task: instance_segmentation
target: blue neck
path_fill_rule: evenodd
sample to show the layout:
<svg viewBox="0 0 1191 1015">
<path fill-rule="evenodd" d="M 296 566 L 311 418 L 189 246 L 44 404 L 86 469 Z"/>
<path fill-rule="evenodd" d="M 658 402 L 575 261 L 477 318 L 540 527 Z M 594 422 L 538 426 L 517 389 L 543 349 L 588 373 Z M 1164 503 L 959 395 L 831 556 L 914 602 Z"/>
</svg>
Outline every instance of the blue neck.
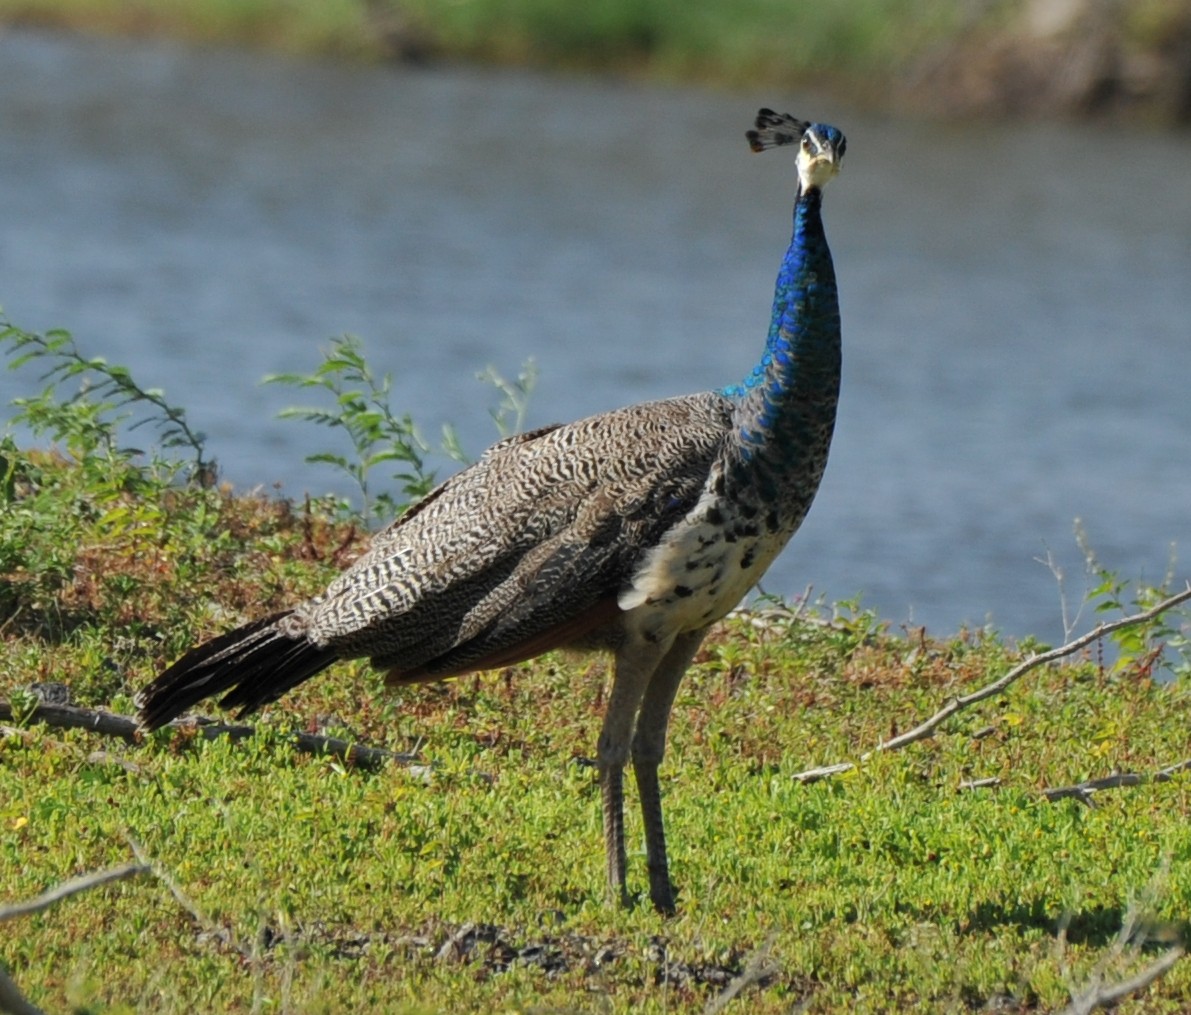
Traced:
<svg viewBox="0 0 1191 1015">
<path fill-rule="evenodd" d="M 723 389 L 721 393 L 735 402 L 739 461 L 744 467 L 758 459 L 800 483 L 822 472 L 834 422 L 839 386 L 841 358 L 840 318 L 834 269 L 821 218 L 822 192 L 816 188 L 800 195 L 795 205 L 793 237 L 778 274 L 769 333 L 763 357 L 743 383 Z"/>
</svg>

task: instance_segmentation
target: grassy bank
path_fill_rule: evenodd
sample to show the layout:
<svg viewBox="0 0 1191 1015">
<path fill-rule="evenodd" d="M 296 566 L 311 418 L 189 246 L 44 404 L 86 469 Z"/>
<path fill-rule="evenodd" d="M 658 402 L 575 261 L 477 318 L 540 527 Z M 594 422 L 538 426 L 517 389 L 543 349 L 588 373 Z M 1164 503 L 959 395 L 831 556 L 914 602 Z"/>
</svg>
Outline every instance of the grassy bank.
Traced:
<svg viewBox="0 0 1191 1015">
<path fill-rule="evenodd" d="M 1189 756 L 1186 679 L 1158 682 L 1159 648 L 1178 639 L 1162 619 L 1119 633 L 1112 667 L 1090 652 L 1028 673 L 1007 690 L 956 715 L 934 737 L 811 784 L 798 778 L 809 767 L 849 760 L 1002 673 L 1038 645 L 1011 646 L 989 632 L 893 631 L 855 606 L 810 606 L 731 618 L 708 641 L 679 692 L 663 778 L 680 914 L 664 920 L 643 903 L 628 912 L 605 907 L 598 793 L 591 763 L 608 679 L 605 661 L 552 655 L 490 675 L 389 693 L 363 665 L 341 665 L 269 709 L 252 737 L 236 743 L 171 728 L 135 743 L 34 721 L 36 683 L 66 684 L 76 705 L 130 714 L 132 693 L 195 640 L 313 593 L 364 546 L 363 521 L 333 502 L 298 504 L 219 488 L 184 414 L 116 368 L 80 357 L 66 339 L 30 346 L 9 328 L 0 345 L 92 379 L 88 397 L 70 403 L 48 390 L 25 401 L 17 414 L 57 451 L 0 444 L 0 694 L 14 713 L 0 727 L 0 905 L 141 855 L 155 872 L 101 887 L 4 925 L 0 961 L 33 1002 L 48 1009 L 99 1012 L 702 1012 L 1052 1011 L 1149 968 L 1185 936 L 1191 893 L 1191 774 L 1152 775 Z M 290 732 L 318 729 L 417 758 L 366 768 L 293 748 Z M 1124 1003 L 1121 1012 L 1175 1012 L 1191 1007 L 1191 962 L 1182 961 Z M 182 460 L 126 452 L 126 424 L 142 417 Z M 1086 801 L 1045 791 L 1117 772 L 1141 776 Z M 630 806 L 630 882 L 645 890 L 639 821 Z M 367 415 L 371 390 L 346 366 L 328 375 L 361 392 L 355 404 Z M 1107 579 L 1098 604 L 1128 606 L 1130 589 Z"/>
<path fill-rule="evenodd" d="M 1189 116 L 1187 69 L 1180 55 L 1191 42 L 1191 0 L 1136 0 L 1130 4 L 1085 0 L 1073 4 L 1023 0 L 984 4 L 942 4 L 924 0 L 859 0 L 846 4 L 789 3 L 785 0 L 613 0 L 589 5 L 545 0 L 123 0 L 0 0 L 0 22 L 271 47 L 291 52 L 343 55 L 366 59 L 453 59 L 628 74 L 664 80 L 765 87 L 831 89 L 877 105 L 910 104 L 929 109 L 1007 114 L 1015 112 L 1090 112 L 1118 106 L 1140 107 L 1174 119 Z"/>
<path fill-rule="evenodd" d="M 363 58 L 379 58 L 384 54 L 383 42 L 369 22 L 366 5 L 356 0 L 183 0 L 0 0 L 0 21 L 12 24 L 135 37 L 170 37 L 188 41 L 253 46 L 303 54 L 344 55 Z"/>
<path fill-rule="evenodd" d="M 491 62 L 643 73 L 661 77 L 736 82 L 794 82 L 816 73 L 843 77 L 891 70 L 944 37 L 961 19 L 946 6 L 917 0 L 868 0 L 850 5 L 791 5 L 781 0 L 743 0 L 739 3 L 619 0 L 588 6 L 541 0 L 474 0 L 464 3 L 441 3 L 434 0 L 298 0 L 60 0 L 0 0 L 0 20 L 131 35 L 165 35 L 196 40 L 264 45 L 294 52 L 348 54 L 379 59 L 405 53 Z"/>
<path fill-rule="evenodd" d="M 134 839 L 188 899 L 189 910 L 152 876 L 98 890 L 6 928 L 0 958 L 34 1001 L 52 1010 L 164 1012 L 307 1011 L 701 1011 L 760 953 L 766 971 L 732 1010 L 783 1013 L 803 999 L 808 1012 L 1053 1011 L 1081 990 L 1123 979 L 1150 964 L 1184 934 L 1191 890 L 1191 782 L 1184 778 L 1101 794 L 1094 810 L 1072 799 L 1049 803 L 1040 790 L 1121 769 L 1151 771 L 1187 754 L 1185 687 L 1159 688 L 1129 672 L 1110 680 L 1090 665 L 1057 668 L 956 724 L 934 743 L 874 761 L 849 778 L 802 787 L 792 776 L 809 764 L 842 760 L 998 670 L 1011 654 L 993 641 L 916 642 L 863 634 L 865 623 L 781 623 L 763 630 L 740 620 L 723 626 L 684 686 L 677 706 L 665 786 L 681 913 L 665 921 L 643 904 L 628 913 L 604 907 L 598 795 L 589 758 L 598 729 L 605 668 L 551 657 L 504 673 L 387 699 L 365 672 L 346 666 L 273 710 L 256 738 L 238 745 L 167 732 L 137 747 L 33 724 L 0 737 L 0 899 L 28 897 L 71 876 L 131 859 Z M 396 764 L 374 773 L 292 751 L 284 733 L 331 714 L 366 742 L 410 750 L 435 767 L 428 781 Z M 87 658 L 84 639 L 53 647 L 52 675 L 83 678 L 84 700 L 127 710 L 127 693 L 169 656 L 158 649 L 120 668 L 115 637 L 106 658 Z M 1191 1005 L 1191 972 L 1181 964 L 1125 1012 L 1175 1012 Z M 18 640 L 5 646 L 5 685 L 24 680 L 49 649 Z M 634 851 L 630 877 L 644 890 L 643 857 Z M 960 792 L 972 777 L 1000 779 L 990 788 Z"/>
</svg>

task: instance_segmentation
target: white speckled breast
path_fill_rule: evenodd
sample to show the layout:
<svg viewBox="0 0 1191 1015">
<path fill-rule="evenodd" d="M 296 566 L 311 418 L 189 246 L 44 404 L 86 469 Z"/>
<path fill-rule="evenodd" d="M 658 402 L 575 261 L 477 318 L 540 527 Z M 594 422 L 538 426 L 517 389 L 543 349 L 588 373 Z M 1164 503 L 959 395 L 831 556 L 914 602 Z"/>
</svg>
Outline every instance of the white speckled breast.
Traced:
<svg viewBox="0 0 1191 1015">
<path fill-rule="evenodd" d="M 655 628 L 675 632 L 698 629 L 718 620 L 735 607 L 759 579 L 788 540 L 791 532 L 780 529 L 778 519 L 772 513 L 762 520 L 758 513 L 711 492 L 710 486 L 689 514 L 668 532 L 660 543 L 645 554 L 630 586 L 617 600 L 624 611 L 641 611 L 638 620 L 646 631 Z"/>
</svg>

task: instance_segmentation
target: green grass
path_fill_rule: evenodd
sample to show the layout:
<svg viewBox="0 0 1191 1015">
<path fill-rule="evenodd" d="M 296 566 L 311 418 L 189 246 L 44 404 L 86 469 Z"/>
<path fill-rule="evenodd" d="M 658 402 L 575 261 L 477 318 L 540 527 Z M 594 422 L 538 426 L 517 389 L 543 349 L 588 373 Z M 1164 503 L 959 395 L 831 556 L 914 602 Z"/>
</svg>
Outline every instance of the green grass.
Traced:
<svg viewBox="0 0 1191 1015">
<path fill-rule="evenodd" d="M 260 46 L 295 53 L 320 53 L 370 58 L 381 55 L 380 41 L 368 22 L 366 5 L 358 0 L 0 0 L 0 22 L 131 36 L 166 36 L 201 42 L 217 42 Z"/>
<path fill-rule="evenodd" d="M 666 79 L 709 80 L 732 84 L 806 85 L 848 81 L 869 88 L 923 55 L 962 25 L 961 9 L 924 0 L 860 0 L 846 5 L 789 3 L 784 0 L 613 0 L 592 4 L 574 4 L 551 0 L 285 0 L 5 0 L 0 0 L 0 21 L 75 28 L 128 35 L 166 35 L 197 40 L 262 45 L 291 52 L 330 53 L 376 59 L 402 52 L 503 63 L 627 72 Z"/>
<path fill-rule="evenodd" d="M 488 675 L 388 693 L 366 666 L 342 664 L 267 710 L 256 736 L 239 745 L 167 729 L 134 744 L 17 720 L 0 727 L 0 906 L 145 852 L 161 874 L 109 884 L 3 925 L 0 960 L 36 1005 L 88 1012 L 701 1012 L 745 970 L 759 971 L 728 1010 L 753 1012 L 1056 1011 L 1085 985 L 1127 977 L 1185 936 L 1191 887 L 1191 773 L 1098 795 L 1099 806 L 1047 801 L 1041 790 L 1121 771 L 1148 773 L 1191 756 L 1186 678 L 1154 682 L 1162 644 L 1185 650 L 1177 625 L 1159 620 L 1117 640 L 1120 662 L 1103 667 L 1095 657 L 1034 670 L 1008 691 L 952 718 L 933 739 L 871 759 L 839 778 L 804 785 L 795 776 L 809 767 L 850 759 L 1002 673 L 1034 645 L 1012 646 L 990 632 L 894 632 L 848 603 L 828 612 L 729 619 L 705 644 L 676 699 L 663 781 L 679 914 L 666 920 L 649 907 L 639 818 L 629 793 L 630 879 L 639 903 L 628 911 L 606 905 L 598 793 L 591 763 L 608 682 L 606 661 L 553 655 Z M 0 346 L 65 378 L 89 378 L 84 395 L 66 399 L 53 387 L 20 402 L 17 417 L 57 448 L 32 451 L 0 438 L 0 696 L 21 706 L 31 681 L 67 683 L 79 705 L 131 713 L 131 695 L 193 642 L 313 593 L 362 549 L 367 537 L 340 503 L 295 504 L 212 486 L 203 442 L 161 393 L 142 391 L 127 371 L 81 355 L 64 332 L 42 337 L 3 326 Z M 293 750 L 286 734 L 318 724 L 431 763 L 430 777 L 397 764 L 370 772 Z M 1191 961 L 1123 1005 L 1121 1012 L 1177 1012 L 1191 1007 Z M 169 446 L 193 456 L 189 467 L 123 448 L 128 422 L 153 423 Z M 346 425 L 373 418 L 377 406 L 334 389 Z M 1107 579 L 1096 594 L 1114 613 L 1131 596 L 1124 583 Z M 361 488 L 375 457 L 369 430 L 358 443 Z M 962 792 L 965 780 L 996 777 L 999 786 Z"/>
<path fill-rule="evenodd" d="M 783 621 L 761 628 L 740 619 L 724 625 L 701 654 L 676 702 L 664 787 L 680 915 L 666 921 L 642 903 L 629 913 L 605 906 L 597 787 L 591 767 L 607 674 L 604 662 L 552 656 L 493 675 L 391 694 L 362 666 L 342 665 L 270 709 L 259 736 L 240 746 L 163 731 L 138 747 L 33 725 L 0 736 L 0 899 L 25 898 L 74 875 L 131 859 L 130 837 L 164 868 L 204 917 L 202 927 L 151 877 L 104 887 L 6 927 L 0 957 L 34 1002 L 51 1009 L 154 1012 L 211 1011 L 699 1011 L 724 984 L 698 979 L 740 970 L 766 941 L 774 973 L 736 1004 L 749 1012 L 785 1012 L 802 997 L 813 1011 L 950 1011 L 1007 996 L 1027 1008 L 1060 1006 L 1101 964 L 1115 978 L 1154 958 L 1150 951 L 1112 956 L 1112 945 L 1134 899 L 1166 937 L 1183 932 L 1191 890 L 1191 776 L 1103 794 L 1099 807 L 1047 802 L 1039 790 L 1121 770 L 1150 771 L 1188 756 L 1186 686 L 1155 684 L 1128 667 L 1113 676 L 1087 661 L 1030 675 L 1004 697 L 955 718 L 943 734 L 834 780 L 801 786 L 792 776 L 810 766 L 849 758 L 1003 671 L 1017 653 L 994 637 L 974 634 L 937 642 L 890 634 L 863 614 L 830 625 Z M 138 530 L 71 522 L 75 561 L 48 599 L 17 594 L 0 642 L 0 696 L 36 678 L 68 682 L 82 704 L 129 711 L 129 695 L 189 642 L 318 587 L 334 569 L 333 550 L 349 539 L 342 523 L 269 501 L 210 491 L 178 492 L 143 557 Z M 416 747 L 435 770 L 428 783 L 396 765 L 371 773 L 292 751 L 283 733 L 332 715 L 362 741 L 403 751 Z M 1191 976 L 1181 964 L 1129 1011 L 1176 1011 L 1191 1004 Z M 465 922 L 500 928 L 463 960 L 436 962 L 435 952 Z M 42 458 L 38 486 L 83 498 L 78 466 Z M 547 945 L 566 967 L 547 974 L 535 960 L 503 963 L 531 945 Z M 638 847 L 629 858 L 633 886 L 645 892 L 644 856 Z M 1000 777 L 999 788 L 959 793 L 963 779 Z M 669 982 L 657 956 L 659 938 L 675 971 Z M 630 842 L 639 844 L 640 823 L 630 810 Z"/>
<path fill-rule="evenodd" d="M 410 0 L 402 8 L 448 50 L 484 60 L 634 71 L 669 79 L 701 79 L 737 84 L 824 84 L 886 75 L 921 53 L 959 23 L 959 13 L 950 6 L 916 0 L 863 0 L 845 5 L 788 3 L 783 0 L 741 0 L 732 4 L 711 0 L 653 0 L 577 5 L 545 0 L 507 0 L 497 3 L 442 4 L 432 0 Z"/>
<path fill-rule="evenodd" d="M 131 36 L 156 36 L 365 60 L 460 60 L 636 76 L 654 80 L 711 83 L 722 86 L 825 91 L 886 109 L 893 103 L 936 110 L 949 107 L 947 98 L 933 92 L 956 89 L 943 66 L 988 68 L 988 61 L 1014 76 L 1007 54 L 1050 65 L 1057 59 L 1050 40 L 1038 37 L 1034 4 L 1013 0 L 979 4 L 939 3 L 934 0 L 852 0 L 848 3 L 792 3 L 787 0 L 609 0 L 586 4 L 552 0 L 0 0 L 0 22 Z M 1179 83 L 1186 78 L 1174 58 L 1191 25 L 1191 0 L 1133 0 L 1128 4 L 1097 4 L 1093 16 L 1076 16 L 1070 45 L 1112 46 L 1120 59 L 1143 70 L 1141 107 L 1169 119 L 1185 119 Z M 989 114 L 1005 113 L 1004 88 L 969 87 L 973 94 L 951 96 L 952 110 L 979 109 Z M 1038 101 L 1041 111 L 1071 112 L 1062 96 L 1042 87 Z"/>
</svg>

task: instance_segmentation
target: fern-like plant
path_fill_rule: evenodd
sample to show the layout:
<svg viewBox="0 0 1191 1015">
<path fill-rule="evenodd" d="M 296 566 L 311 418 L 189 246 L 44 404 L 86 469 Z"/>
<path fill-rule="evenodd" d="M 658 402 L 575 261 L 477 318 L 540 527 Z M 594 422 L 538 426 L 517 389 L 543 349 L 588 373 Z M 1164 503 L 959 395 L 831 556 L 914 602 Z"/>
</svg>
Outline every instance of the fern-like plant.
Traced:
<svg viewBox="0 0 1191 1015">
<path fill-rule="evenodd" d="M 129 419 L 128 430 L 149 426 L 158 429 L 162 448 L 188 451 L 191 477 L 208 484 L 214 477 L 215 464 L 206 454 L 204 435 L 190 427 L 184 409 L 168 402 L 160 389 L 141 387 L 127 367 L 108 363 L 105 358 L 84 356 L 68 330 L 53 330 L 42 333 L 26 331 L 0 315 L 0 348 L 8 354 L 10 370 L 34 363 L 43 368 L 39 379 L 49 382 L 38 395 L 13 399 L 14 421 L 25 425 L 36 435 L 47 435 L 81 462 L 100 456 L 114 463 L 144 454 L 140 449 L 118 446 L 119 426 Z M 79 383 L 76 391 L 64 395 L 61 386 L 72 379 Z M 155 465 L 173 464 L 157 458 Z"/>
<path fill-rule="evenodd" d="M 437 476 L 428 461 L 435 453 L 464 464 L 469 460 L 453 427 L 446 424 L 437 450 L 424 439 L 410 415 L 396 413 L 391 406 L 392 380 L 389 374 L 378 375 L 365 358 L 361 341 L 352 335 L 334 338 L 320 365 L 310 374 L 285 373 L 266 376 L 265 382 L 324 392 L 331 396 L 330 408 L 291 407 L 281 411 L 281 418 L 301 420 L 344 431 L 352 445 L 350 455 L 323 450 L 306 456 L 306 462 L 329 464 L 350 477 L 360 492 L 362 516 L 377 522 L 388 521 L 431 490 Z M 531 360 L 526 362 L 515 380 L 506 380 L 491 366 L 477 377 L 495 387 L 502 397 L 490 413 L 502 437 L 518 431 L 523 425 L 528 401 L 536 381 L 536 370 Z M 402 495 L 399 499 L 392 491 L 374 492 L 373 470 L 386 463 L 397 463 L 398 469 L 391 474 Z M 344 513 L 352 513 L 349 505 L 344 503 Z"/>
</svg>

